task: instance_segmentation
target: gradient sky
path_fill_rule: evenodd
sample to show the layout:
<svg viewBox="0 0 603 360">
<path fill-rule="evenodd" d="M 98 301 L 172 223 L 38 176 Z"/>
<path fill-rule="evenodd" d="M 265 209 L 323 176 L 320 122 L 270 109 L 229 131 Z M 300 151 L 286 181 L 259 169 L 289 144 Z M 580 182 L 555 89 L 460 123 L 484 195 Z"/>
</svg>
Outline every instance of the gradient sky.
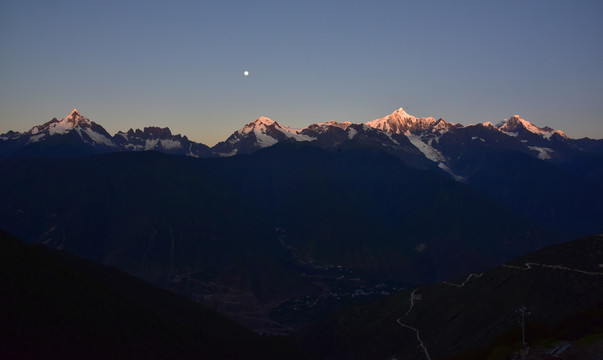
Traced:
<svg viewBox="0 0 603 360">
<path fill-rule="evenodd" d="M 387 115 L 401 106 L 415 116 L 431 116 L 464 125 L 487 121 L 497 122 L 516 113 L 538 126 L 548 126 L 565 131 L 570 137 L 603 138 L 603 1 L 358 1 L 226 1 L 127 1 L 0 0 L 0 132 L 27 130 L 54 117 L 63 118 L 75 107 L 85 116 L 102 125 L 109 133 L 152 125 L 165 127 L 211 146 L 262 115 L 294 128 L 328 120 L 364 122 Z"/>
</svg>

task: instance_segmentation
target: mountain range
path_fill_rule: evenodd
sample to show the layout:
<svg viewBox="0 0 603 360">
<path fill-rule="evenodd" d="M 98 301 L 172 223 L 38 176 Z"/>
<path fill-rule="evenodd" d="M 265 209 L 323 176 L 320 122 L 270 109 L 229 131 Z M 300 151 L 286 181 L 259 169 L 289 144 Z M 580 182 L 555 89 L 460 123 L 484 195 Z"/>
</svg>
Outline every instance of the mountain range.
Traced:
<svg viewBox="0 0 603 360">
<path fill-rule="evenodd" d="M 495 125 L 489 122 L 466 126 L 431 117 L 417 118 L 401 108 L 387 116 L 361 124 L 333 121 L 313 124 L 301 129 L 294 129 L 262 116 L 245 126 L 211 148 L 180 135 L 173 135 L 168 128 L 150 127 L 109 135 L 102 126 L 84 117 L 76 109 L 61 121 L 55 118 L 24 133 L 10 132 L 0 135 L 0 158 L 23 157 L 79 157 L 112 152 L 146 151 L 153 150 L 165 153 L 201 158 L 250 154 L 278 143 L 302 143 L 328 150 L 336 150 L 350 146 L 375 148 L 401 159 L 408 165 L 417 169 L 431 170 L 477 189 L 482 193 L 525 217 L 535 217 L 538 224 L 573 237 L 591 234 L 599 231 L 597 225 L 588 225 L 594 209 L 592 199 L 598 199 L 602 195 L 603 171 L 603 139 L 570 139 L 560 130 L 536 126 L 516 115 Z M 535 196 L 540 199 L 547 196 L 555 211 L 542 211 L 543 202 L 530 200 Z"/>
<path fill-rule="evenodd" d="M 173 135 L 168 128 L 146 127 L 142 130 L 121 131 L 112 136 L 100 125 L 83 116 L 75 109 L 66 117 L 60 120 L 55 118 L 24 133 L 10 131 L 0 136 L 0 157 L 25 156 L 80 156 L 110 152 L 152 150 L 196 157 L 231 156 L 237 154 L 247 154 L 283 141 L 310 142 L 324 148 L 333 148 L 350 140 L 366 145 L 382 148 L 406 160 L 411 160 L 426 167 L 436 166 L 460 181 L 471 176 L 471 171 L 463 166 L 464 149 L 468 147 L 492 150 L 512 150 L 521 152 L 542 160 L 563 164 L 579 153 L 603 154 L 603 140 L 581 139 L 569 139 L 562 131 L 544 127 L 538 127 L 516 115 L 495 125 L 489 122 L 466 126 L 431 117 L 417 118 L 400 108 L 388 116 L 360 124 L 330 121 L 310 125 L 302 129 L 293 129 L 263 116 L 245 126 L 211 148 L 205 145 L 191 141 L 185 136 Z"/>
<path fill-rule="evenodd" d="M 41 125 L 35 126 L 27 132 L 22 133 L 10 131 L 0 136 L 0 156 L 5 157 L 19 156 L 76 157 L 119 151 L 135 151 L 156 150 L 168 153 L 199 157 L 211 156 L 211 151 L 207 146 L 190 141 L 186 136 L 173 135 L 168 128 L 147 127 L 142 130 L 130 130 L 126 132 L 119 132 L 112 136 L 100 125 L 81 115 L 75 108 L 68 116 L 60 120 L 55 118 Z"/>
<path fill-rule="evenodd" d="M 0 227 L 28 243 L 41 243 L 132 274 L 206 305 L 259 332 L 288 334 L 340 307 L 377 297 L 412 286 L 446 280 L 471 272 L 482 271 L 539 248 L 582 236 L 603 232 L 600 216 L 603 212 L 603 140 L 569 139 L 561 131 L 537 127 L 517 116 L 497 125 L 489 123 L 464 126 L 430 118 L 417 118 L 400 109 L 388 116 L 361 124 L 329 122 L 293 129 L 261 117 L 211 148 L 155 126 L 111 135 L 75 110 L 63 120 L 53 119 L 24 133 L 9 132 L 0 136 Z"/>
</svg>

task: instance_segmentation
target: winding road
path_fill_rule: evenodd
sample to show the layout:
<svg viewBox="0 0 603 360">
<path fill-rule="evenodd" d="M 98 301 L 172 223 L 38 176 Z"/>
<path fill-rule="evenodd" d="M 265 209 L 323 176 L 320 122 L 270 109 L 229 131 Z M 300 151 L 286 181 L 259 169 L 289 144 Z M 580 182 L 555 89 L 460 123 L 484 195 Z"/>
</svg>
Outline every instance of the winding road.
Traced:
<svg viewBox="0 0 603 360">
<path fill-rule="evenodd" d="M 553 265 L 534 263 L 525 263 L 523 267 L 511 265 L 504 264 L 503 267 L 508 268 L 522 270 L 532 270 L 532 266 L 538 266 L 552 269 L 570 271 L 577 272 L 582 274 L 591 275 L 596 275 L 600 276 L 603 275 L 603 272 L 594 272 L 571 268 L 559 265 Z"/>
<path fill-rule="evenodd" d="M 558 270 L 571 271 L 587 275 L 602 276 L 603 272 L 595 272 L 582 270 L 559 265 L 552 265 L 528 262 L 523 265 L 525 266 L 519 266 L 503 264 L 502 267 L 513 269 L 526 271 L 531 270 L 536 266 L 551 269 Z M 415 305 L 415 301 L 420 299 L 416 293 L 419 289 L 417 288 L 412 291 L 409 298 L 410 306 L 403 316 L 396 319 L 396 321 L 400 326 L 414 331 L 419 345 L 423 350 L 427 359 L 432 360 L 427 349 L 420 336 L 420 332 L 416 328 L 402 322 L 403 317 L 407 316 L 411 311 Z M 463 287 L 473 278 L 479 278 L 483 276 L 483 273 L 470 273 L 467 277 L 461 284 L 457 284 L 445 281 L 443 284 L 459 288 Z"/>
<path fill-rule="evenodd" d="M 420 346 L 424 351 L 427 359 L 430 360 L 432 360 L 431 359 L 428 353 L 427 349 L 421 339 L 419 331 L 415 328 L 405 324 L 400 321 L 401 317 L 397 319 L 398 324 L 402 326 L 403 327 L 413 330 L 416 334 L 416 336 Z"/>
<path fill-rule="evenodd" d="M 401 326 L 408 329 L 412 330 L 416 333 L 416 337 L 419 343 L 419 346 L 424 350 L 427 360 L 431 360 L 428 351 L 420 337 L 420 335 L 419 331 L 415 328 L 405 324 L 401 321 L 402 317 L 400 317 L 395 321 Z M 411 294 L 410 295 L 410 306 L 406 313 L 403 315 L 405 316 L 409 314 L 412 309 L 413 308 L 416 296 L 415 294 L 418 289 L 418 288 L 414 290 L 413 290 Z"/>
<path fill-rule="evenodd" d="M 484 273 L 474 274 L 476 273 L 472 273 L 460 284 L 456 284 L 445 281 L 443 283 L 448 285 L 461 288 L 462 287 L 464 287 L 467 282 L 473 277 L 479 278 L 484 275 L 482 274 Z"/>
<path fill-rule="evenodd" d="M 418 300 L 416 293 L 419 289 L 417 288 L 412 291 L 409 298 L 410 302 L 409 308 L 403 316 L 396 319 L 396 322 L 401 326 L 408 329 L 413 330 L 416 334 L 417 341 L 419 342 L 419 345 L 423 350 L 427 359 L 432 360 L 425 345 L 420 337 L 420 332 L 415 328 L 406 324 L 401 321 L 403 317 L 409 314 L 413 308 L 415 304 L 415 300 Z M 445 284 L 456 287 L 460 288 L 464 287 L 469 280 L 473 278 L 480 278 L 484 273 L 475 274 L 477 273 L 472 273 L 460 284 L 456 284 L 448 282 L 442 282 Z"/>
</svg>

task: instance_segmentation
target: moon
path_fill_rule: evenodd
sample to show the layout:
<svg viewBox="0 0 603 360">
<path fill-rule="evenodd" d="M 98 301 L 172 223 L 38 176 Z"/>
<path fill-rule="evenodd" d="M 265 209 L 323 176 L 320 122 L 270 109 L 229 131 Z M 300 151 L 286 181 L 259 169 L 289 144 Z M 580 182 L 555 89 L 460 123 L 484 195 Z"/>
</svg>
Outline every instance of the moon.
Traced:
<svg viewBox="0 0 603 360">
<path fill-rule="evenodd" d="M 243 72 L 244 76 L 248 76 L 249 75 L 249 71 L 246 70 Z"/>
</svg>

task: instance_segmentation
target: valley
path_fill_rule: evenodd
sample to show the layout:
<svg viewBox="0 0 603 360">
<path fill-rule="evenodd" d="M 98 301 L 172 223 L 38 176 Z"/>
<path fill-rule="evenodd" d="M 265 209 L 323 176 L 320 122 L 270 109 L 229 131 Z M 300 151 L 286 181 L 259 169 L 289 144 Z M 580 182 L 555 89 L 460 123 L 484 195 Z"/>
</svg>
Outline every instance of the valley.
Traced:
<svg viewBox="0 0 603 360">
<path fill-rule="evenodd" d="M 410 168 L 398 159 L 385 153 L 362 149 L 332 152 L 305 145 L 282 144 L 248 156 L 222 159 L 196 159 L 152 152 L 116 153 L 81 159 L 11 159 L 0 162 L 0 170 L 7 175 L 0 180 L 0 195 L 5 201 L 0 208 L 0 226 L 28 242 L 38 242 L 114 267 L 200 301 L 261 332 L 270 331 L 257 324 L 285 321 L 284 329 L 300 326 L 320 314 L 292 316 L 290 302 L 299 299 L 324 302 L 326 312 L 340 305 L 342 297 L 355 301 L 365 293 L 380 293 L 376 285 L 385 284 L 384 292 L 415 284 L 438 281 L 489 267 L 552 241 L 563 240 L 501 207 L 463 185 L 427 171 Z"/>
</svg>

